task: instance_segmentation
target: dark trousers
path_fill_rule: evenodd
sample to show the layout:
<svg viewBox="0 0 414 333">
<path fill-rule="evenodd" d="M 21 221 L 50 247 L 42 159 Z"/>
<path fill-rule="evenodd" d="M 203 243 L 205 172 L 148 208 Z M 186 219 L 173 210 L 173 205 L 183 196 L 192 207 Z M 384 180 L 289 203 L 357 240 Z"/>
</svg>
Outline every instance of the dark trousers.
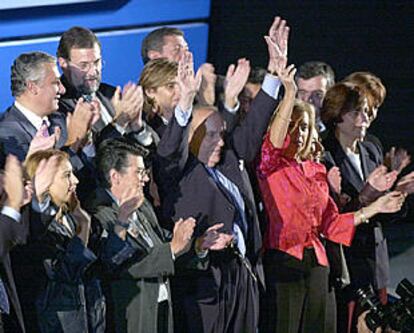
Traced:
<svg viewBox="0 0 414 333">
<path fill-rule="evenodd" d="M 319 266 L 313 249 L 305 249 L 303 260 L 299 260 L 283 252 L 275 250 L 269 251 L 264 255 L 264 262 L 266 285 L 266 291 L 262 298 L 261 307 L 261 333 L 308 333 L 312 332 L 323 333 L 336 333 L 336 315 L 335 296 L 333 290 L 329 289 L 328 281 L 329 267 Z"/>
<path fill-rule="evenodd" d="M 169 327 L 168 322 L 169 324 L 169 317 L 168 319 L 169 313 L 169 305 L 168 301 L 164 301 L 158 304 L 157 332 L 158 333 L 168 333 L 169 331 Z"/>
</svg>

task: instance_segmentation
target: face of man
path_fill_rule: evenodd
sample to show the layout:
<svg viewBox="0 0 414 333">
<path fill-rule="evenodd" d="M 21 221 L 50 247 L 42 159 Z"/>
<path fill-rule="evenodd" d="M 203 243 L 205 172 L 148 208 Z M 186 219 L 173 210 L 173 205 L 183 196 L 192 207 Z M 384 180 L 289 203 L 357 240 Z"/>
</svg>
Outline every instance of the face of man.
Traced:
<svg viewBox="0 0 414 333">
<path fill-rule="evenodd" d="M 223 133 L 225 129 L 225 124 L 221 116 L 218 112 L 213 112 L 206 120 L 202 126 L 206 127 L 205 128 L 205 133 L 200 145 L 198 156 L 198 159 L 202 162 L 206 164 L 210 167 L 214 167 L 220 160 L 221 156 L 221 152 L 224 145 L 223 137 Z"/>
<path fill-rule="evenodd" d="M 83 94 L 91 94 L 96 92 L 99 88 L 102 77 L 102 61 L 101 50 L 98 44 L 95 43 L 93 48 L 74 48 L 70 50 L 70 59 L 59 58 L 59 63 L 67 79 L 74 88 L 79 92 Z"/>
<path fill-rule="evenodd" d="M 35 100 L 33 102 L 35 106 L 39 111 L 41 116 L 45 116 L 50 114 L 58 110 L 60 96 L 64 94 L 65 90 L 64 86 L 60 83 L 60 75 L 57 68 L 56 64 L 52 63 L 43 63 L 44 74 L 44 78 L 40 81 L 34 84 L 35 85 L 36 93 L 37 94 L 33 95 Z"/>
<path fill-rule="evenodd" d="M 118 178 L 115 185 L 124 192 L 128 192 L 129 190 L 133 190 L 138 189 L 139 191 L 143 191 L 145 185 L 149 180 L 149 178 L 145 168 L 143 157 L 130 154 L 128 156 L 128 166 L 118 173 Z"/>
<path fill-rule="evenodd" d="M 179 62 L 183 53 L 188 50 L 188 45 L 183 36 L 175 35 L 164 36 L 164 44 L 160 53 L 159 51 L 159 56 L 156 58 L 165 58 L 171 61 L 178 62 Z"/>
<path fill-rule="evenodd" d="M 303 101 L 311 104 L 315 106 L 317 113 L 322 106 L 322 103 L 326 93 L 327 89 L 327 80 L 325 76 L 320 75 L 309 79 L 305 79 L 299 78 L 297 81 L 298 90 L 297 95 L 298 98 Z"/>
</svg>

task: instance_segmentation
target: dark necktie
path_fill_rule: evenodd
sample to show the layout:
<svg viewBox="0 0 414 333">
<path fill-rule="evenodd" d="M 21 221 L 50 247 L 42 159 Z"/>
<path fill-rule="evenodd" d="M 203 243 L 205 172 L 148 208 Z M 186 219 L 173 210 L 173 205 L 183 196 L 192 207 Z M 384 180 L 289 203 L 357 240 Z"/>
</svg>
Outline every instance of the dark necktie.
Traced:
<svg viewBox="0 0 414 333">
<path fill-rule="evenodd" d="M 0 279 L 0 312 L 8 314 L 10 310 L 10 307 L 6 290 L 3 282 L 1 278 Z"/>
</svg>

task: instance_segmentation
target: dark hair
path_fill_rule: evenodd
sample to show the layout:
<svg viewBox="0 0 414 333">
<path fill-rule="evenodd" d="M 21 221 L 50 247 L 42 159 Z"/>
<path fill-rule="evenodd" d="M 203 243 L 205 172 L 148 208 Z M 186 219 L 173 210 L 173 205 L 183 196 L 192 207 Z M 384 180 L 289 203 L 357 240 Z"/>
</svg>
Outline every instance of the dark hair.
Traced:
<svg viewBox="0 0 414 333">
<path fill-rule="evenodd" d="M 36 52 L 24 53 L 19 55 L 14 61 L 11 68 L 11 91 L 13 97 L 17 97 L 23 94 L 26 90 L 26 85 L 27 81 L 39 82 L 43 80 L 45 76 L 45 71 L 44 64 L 49 63 L 56 64 L 56 58 L 46 53 L 38 51 L 34 51 Z"/>
<path fill-rule="evenodd" d="M 324 76 L 327 80 L 327 88 L 332 87 L 335 83 L 335 75 L 333 70 L 331 66 L 326 63 L 319 61 L 310 61 L 306 62 L 300 66 L 296 75 L 296 82 L 300 78 L 306 80 L 310 79 L 317 76 Z"/>
<path fill-rule="evenodd" d="M 93 48 L 96 43 L 101 49 L 101 45 L 96 35 L 90 30 L 86 28 L 82 27 L 75 26 L 64 32 L 61 37 L 59 43 L 57 51 L 57 56 L 66 59 L 70 60 L 70 51 L 75 48 L 84 48 L 86 49 Z"/>
<path fill-rule="evenodd" d="M 363 90 L 358 86 L 349 82 L 341 82 L 336 84 L 328 90 L 325 96 L 321 110 L 321 119 L 328 128 L 334 128 L 336 124 L 342 122 L 342 116 L 347 113 L 361 108 L 365 101 L 366 96 Z"/>
<path fill-rule="evenodd" d="M 343 81 L 351 82 L 355 84 L 360 86 L 365 91 L 367 95 L 370 108 L 377 108 L 381 106 L 386 96 L 386 89 L 381 80 L 381 79 L 372 73 L 368 72 L 354 72 L 347 76 Z"/>
<path fill-rule="evenodd" d="M 150 60 L 148 57 L 148 52 L 152 50 L 155 51 L 161 52 L 164 45 L 164 37 L 169 36 L 180 36 L 184 37 L 184 32 L 178 28 L 168 27 L 164 27 L 154 30 L 147 35 L 142 42 L 141 47 L 141 55 L 143 63 L 146 64 Z"/>
<path fill-rule="evenodd" d="M 247 83 L 258 84 L 262 84 L 266 74 L 267 74 L 267 70 L 263 68 L 259 67 L 255 67 L 251 69 L 247 82 Z"/>
<path fill-rule="evenodd" d="M 110 170 L 114 169 L 119 172 L 123 171 L 124 169 L 128 167 L 128 155 L 140 156 L 144 158 L 148 155 L 148 151 L 144 148 L 135 143 L 123 138 L 119 138 L 115 139 L 107 139 L 101 143 L 98 149 L 96 157 L 96 162 L 102 187 L 111 188 L 110 176 L 109 175 Z"/>
</svg>

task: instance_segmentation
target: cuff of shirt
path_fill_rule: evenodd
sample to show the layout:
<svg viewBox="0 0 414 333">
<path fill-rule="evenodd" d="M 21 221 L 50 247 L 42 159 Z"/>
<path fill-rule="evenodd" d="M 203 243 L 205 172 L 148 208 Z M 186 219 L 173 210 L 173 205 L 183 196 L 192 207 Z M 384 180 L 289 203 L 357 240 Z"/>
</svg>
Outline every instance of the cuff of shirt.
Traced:
<svg viewBox="0 0 414 333">
<path fill-rule="evenodd" d="M 238 113 L 236 112 L 238 111 L 240 106 L 240 102 L 238 100 L 237 103 L 235 107 L 233 108 L 228 107 L 225 103 L 223 103 L 225 110 L 232 114 Z"/>
<path fill-rule="evenodd" d="M 14 220 L 18 222 L 20 222 L 21 218 L 21 214 L 13 208 L 6 206 L 4 206 L 1 211 L 1 215 L 2 214 L 9 217 Z"/>
<path fill-rule="evenodd" d="M 183 111 L 178 105 L 175 109 L 174 113 L 175 117 L 176 120 L 181 127 L 183 127 L 187 126 L 188 123 L 191 116 L 192 106 L 189 110 Z"/>
<path fill-rule="evenodd" d="M 52 211 L 54 210 L 51 206 L 51 199 L 49 195 L 47 195 L 42 203 L 39 203 L 35 195 L 32 197 L 32 201 L 31 203 L 33 210 L 39 213 L 46 213 L 49 209 L 50 211 L 50 215 L 54 215 L 52 214 L 56 213 Z"/>
<path fill-rule="evenodd" d="M 266 74 L 266 75 L 262 84 L 262 90 L 267 94 L 276 100 L 279 93 L 280 85 L 281 87 L 281 82 L 279 78 L 270 74 Z"/>
</svg>

